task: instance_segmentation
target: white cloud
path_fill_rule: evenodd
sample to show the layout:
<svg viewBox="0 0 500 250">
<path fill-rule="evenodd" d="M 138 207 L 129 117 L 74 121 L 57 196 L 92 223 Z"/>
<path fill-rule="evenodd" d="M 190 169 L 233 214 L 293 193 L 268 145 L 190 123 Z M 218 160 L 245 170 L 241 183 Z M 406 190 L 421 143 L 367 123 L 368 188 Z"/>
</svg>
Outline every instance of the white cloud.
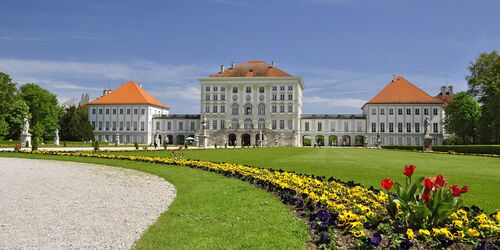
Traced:
<svg viewBox="0 0 500 250">
<path fill-rule="evenodd" d="M 366 101 L 366 100 L 359 99 L 353 98 L 327 98 L 318 96 L 315 96 L 311 97 L 304 97 L 303 103 L 319 104 L 337 107 L 343 107 L 358 108 L 358 109 L 362 107 Z"/>
</svg>

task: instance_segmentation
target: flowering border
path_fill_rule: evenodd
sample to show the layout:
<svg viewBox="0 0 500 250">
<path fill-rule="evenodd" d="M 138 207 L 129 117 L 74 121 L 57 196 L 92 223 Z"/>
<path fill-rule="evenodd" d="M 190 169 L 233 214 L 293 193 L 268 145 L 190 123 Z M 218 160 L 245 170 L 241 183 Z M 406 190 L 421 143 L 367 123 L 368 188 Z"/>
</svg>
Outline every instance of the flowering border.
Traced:
<svg viewBox="0 0 500 250">
<path fill-rule="evenodd" d="M 435 246 L 448 247 L 454 243 L 470 245 L 475 243 L 478 247 L 500 246 L 500 211 L 487 216 L 477 207 L 460 209 L 457 213 L 453 213 L 447 221 L 440 228 L 422 229 L 415 235 L 411 228 L 406 228 L 401 225 L 391 225 L 387 209 L 388 195 L 382 191 L 372 187 L 366 188 L 351 181 L 345 182 L 332 178 L 327 179 L 322 176 L 307 175 L 288 171 L 259 168 L 246 165 L 174 158 L 104 154 L 90 152 L 42 151 L 21 151 L 20 153 L 66 156 L 72 156 L 124 160 L 190 167 L 218 173 L 228 177 L 237 178 L 248 182 L 275 194 L 280 197 L 283 203 L 294 206 L 301 216 L 309 220 L 309 227 L 313 234 L 313 241 L 318 247 L 323 248 L 335 246 L 344 248 L 361 247 L 389 247 L 408 248 L 416 244 L 426 247 L 431 247 Z M 463 234 L 457 233 L 457 219 L 462 221 L 461 227 Z"/>
</svg>

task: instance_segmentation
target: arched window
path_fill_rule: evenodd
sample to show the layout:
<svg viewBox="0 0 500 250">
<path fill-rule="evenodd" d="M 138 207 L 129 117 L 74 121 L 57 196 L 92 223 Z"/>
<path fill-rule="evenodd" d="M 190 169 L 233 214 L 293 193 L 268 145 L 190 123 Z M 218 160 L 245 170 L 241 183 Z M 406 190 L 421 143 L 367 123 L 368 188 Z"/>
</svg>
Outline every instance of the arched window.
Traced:
<svg viewBox="0 0 500 250">
<path fill-rule="evenodd" d="M 246 104 L 245 107 L 245 115 L 252 115 L 252 105 L 250 104 Z"/>
<path fill-rule="evenodd" d="M 239 107 L 237 103 L 233 103 L 235 104 L 232 104 L 232 113 L 230 114 L 234 115 L 238 115 L 239 113 Z"/>
<path fill-rule="evenodd" d="M 258 115 L 265 115 L 265 104 L 261 103 L 260 105 L 259 103 L 258 110 Z"/>
<path fill-rule="evenodd" d="M 246 120 L 245 118 L 244 124 L 244 128 L 247 129 L 252 129 L 252 120 L 248 118 Z"/>
<path fill-rule="evenodd" d="M 260 129 L 264 129 L 265 127 L 265 120 L 261 118 L 261 119 L 258 120 L 258 128 Z"/>
<path fill-rule="evenodd" d="M 233 129 L 237 129 L 239 128 L 239 124 L 237 119 L 232 119 L 231 124 L 231 128 Z"/>
</svg>

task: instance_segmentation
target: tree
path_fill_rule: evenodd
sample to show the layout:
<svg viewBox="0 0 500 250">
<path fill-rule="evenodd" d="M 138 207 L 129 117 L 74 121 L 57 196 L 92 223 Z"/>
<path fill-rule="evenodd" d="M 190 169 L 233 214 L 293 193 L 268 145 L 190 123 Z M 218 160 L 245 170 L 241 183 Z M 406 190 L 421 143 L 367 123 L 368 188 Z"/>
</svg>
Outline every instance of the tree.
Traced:
<svg viewBox="0 0 500 250">
<path fill-rule="evenodd" d="M 16 83 L 12 82 L 10 76 L 0 71 L 0 137 L 4 137 L 4 136 L 9 134 L 9 130 L 10 126 L 5 116 L 8 114 L 8 111 L 17 95 Z"/>
<path fill-rule="evenodd" d="M 497 51 L 493 51 L 490 53 L 481 53 L 474 63 L 471 63 L 468 68 L 471 74 L 466 77 L 469 88 L 468 92 L 472 95 L 478 98 L 481 105 L 481 119 L 480 117 L 478 132 L 482 142 L 489 143 L 500 143 L 500 123 L 495 123 L 494 120 L 497 119 L 500 110 L 496 104 L 500 101 L 500 56 Z"/>
<path fill-rule="evenodd" d="M 93 140 L 93 135 L 92 129 L 88 118 L 88 114 L 86 106 L 81 106 L 77 107 L 71 106 L 66 109 L 64 114 L 61 118 L 60 122 L 61 132 L 61 136 L 62 140 L 74 141 Z"/>
<path fill-rule="evenodd" d="M 29 112 L 29 108 L 22 98 L 16 96 L 11 105 L 7 108 L 7 112 L 5 115 L 5 119 L 9 126 L 8 131 L 8 137 L 13 139 L 18 138 L 23 129 L 24 123 L 24 118 L 30 118 Z"/>
<path fill-rule="evenodd" d="M 47 139 L 53 137 L 55 129 L 59 128 L 59 123 L 62 112 L 62 108 L 58 106 L 57 96 L 46 90 L 34 83 L 33 83 L 23 85 L 20 89 L 20 95 L 29 108 L 29 111 L 32 117 L 30 123 L 30 128 L 34 138 L 43 138 Z"/>
<path fill-rule="evenodd" d="M 453 99 L 445 109 L 446 114 L 444 122 L 445 124 L 445 128 L 450 132 L 454 133 L 458 136 L 462 138 L 464 143 L 466 144 L 470 141 L 475 142 L 476 134 L 476 130 L 480 116 L 480 107 L 477 101 L 471 96 L 465 92 L 460 92 L 455 94 Z"/>
</svg>

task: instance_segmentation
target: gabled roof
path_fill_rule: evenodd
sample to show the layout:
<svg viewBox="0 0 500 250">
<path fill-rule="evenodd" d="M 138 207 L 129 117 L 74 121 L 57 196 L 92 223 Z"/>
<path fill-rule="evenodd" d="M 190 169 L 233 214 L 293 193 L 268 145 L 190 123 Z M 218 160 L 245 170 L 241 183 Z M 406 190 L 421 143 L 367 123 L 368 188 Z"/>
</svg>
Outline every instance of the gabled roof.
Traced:
<svg viewBox="0 0 500 250">
<path fill-rule="evenodd" d="M 142 88 L 137 82 L 129 81 L 120 86 L 106 95 L 104 95 L 90 102 L 89 104 L 145 104 L 152 105 L 163 108 L 168 109 L 170 108 L 163 104 L 155 98 L 145 91 Z"/>
<path fill-rule="evenodd" d="M 210 77 L 290 77 L 291 75 L 277 68 L 272 65 L 268 64 L 263 61 L 248 61 L 244 63 L 240 64 L 233 67 L 229 68 L 223 72 L 219 72 L 214 74 L 211 74 Z"/>
<path fill-rule="evenodd" d="M 388 84 L 374 97 L 365 104 L 431 104 L 443 104 L 443 101 L 440 100 L 431 96 L 401 76 L 397 76 Z"/>
</svg>

